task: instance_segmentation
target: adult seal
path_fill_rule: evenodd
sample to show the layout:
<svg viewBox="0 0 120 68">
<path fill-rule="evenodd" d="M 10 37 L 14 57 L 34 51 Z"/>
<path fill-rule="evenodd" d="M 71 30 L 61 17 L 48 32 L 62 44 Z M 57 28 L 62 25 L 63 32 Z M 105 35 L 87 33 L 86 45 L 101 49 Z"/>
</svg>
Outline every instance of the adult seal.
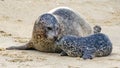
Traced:
<svg viewBox="0 0 120 68">
<path fill-rule="evenodd" d="M 56 8 L 50 11 L 39 16 L 37 20 L 36 20 L 33 28 L 32 37 L 30 41 L 26 44 L 22 46 L 14 46 L 6 48 L 8 50 L 14 49 L 18 49 L 22 50 L 34 48 L 34 49 L 44 52 L 61 52 L 61 49 L 55 45 L 55 43 L 56 39 L 57 39 L 63 36 L 64 35 L 69 35 L 84 36 L 88 35 L 92 33 L 92 30 L 89 24 L 82 18 L 80 14 L 76 12 L 69 8 L 65 7 L 59 7 L 57 8 Z"/>
</svg>

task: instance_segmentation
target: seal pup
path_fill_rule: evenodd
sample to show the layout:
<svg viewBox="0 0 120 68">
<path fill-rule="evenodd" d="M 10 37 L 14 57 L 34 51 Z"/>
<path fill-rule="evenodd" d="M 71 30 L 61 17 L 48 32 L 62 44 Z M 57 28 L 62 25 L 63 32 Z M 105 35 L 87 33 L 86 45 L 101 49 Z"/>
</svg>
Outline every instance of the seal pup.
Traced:
<svg viewBox="0 0 120 68">
<path fill-rule="evenodd" d="M 94 30 L 95 32 L 96 33 L 85 37 L 81 37 L 73 35 L 66 35 L 62 37 L 62 38 L 58 40 L 57 45 L 59 47 L 64 51 L 61 52 L 61 56 L 65 56 L 66 55 L 74 57 L 82 57 L 84 59 L 93 59 L 94 57 L 98 57 L 107 56 L 111 54 L 112 50 L 112 44 L 110 40 L 107 35 L 103 34 L 104 33 L 99 33 L 101 29 L 100 27 L 96 26 L 93 28 L 97 30 Z"/>
</svg>

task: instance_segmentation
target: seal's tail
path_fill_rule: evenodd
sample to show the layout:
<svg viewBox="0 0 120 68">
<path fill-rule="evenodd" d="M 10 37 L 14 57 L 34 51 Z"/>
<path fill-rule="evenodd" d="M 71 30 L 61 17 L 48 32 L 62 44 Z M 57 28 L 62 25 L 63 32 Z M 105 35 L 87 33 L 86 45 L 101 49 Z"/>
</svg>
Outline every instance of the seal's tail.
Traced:
<svg viewBox="0 0 120 68">
<path fill-rule="evenodd" d="M 101 31 L 101 27 L 97 25 L 96 25 L 93 27 L 94 33 L 100 33 Z"/>
</svg>

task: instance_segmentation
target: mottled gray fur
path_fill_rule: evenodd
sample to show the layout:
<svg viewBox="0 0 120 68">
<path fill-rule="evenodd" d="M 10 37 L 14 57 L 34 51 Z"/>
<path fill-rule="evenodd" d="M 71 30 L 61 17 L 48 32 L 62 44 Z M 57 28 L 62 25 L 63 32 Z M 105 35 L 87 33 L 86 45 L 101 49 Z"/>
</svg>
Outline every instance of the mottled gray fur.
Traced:
<svg viewBox="0 0 120 68">
<path fill-rule="evenodd" d="M 77 57 L 82 57 L 84 59 L 91 59 L 96 56 L 98 57 L 107 56 L 111 54 L 112 50 L 112 44 L 109 38 L 105 34 L 101 33 L 99 33 L 99 30 L 95 30 L 97 33 L 90 35 L 91 36 L 81 37 L 73 35 L 66 35 L 64 36 L 60 39 L 59 40 L 57 43 L 57 47 L 58 46 L 64 51 L 60 54 L 62 55 L 66 55 L 75 57 L 79 56 Z M 94 28 L 101 28 L 97 26 L 97 27 L 95 26 Z"/>
<path fill-rule="evenodd" d="M 61 38 L 64 35 L 69 35 L 84 36 L 88 35 L 92 33 L 92 30 L 89 24 L 76 12 L 68 8 L 64 7 L 59 7 L 55 9 L 54 9 L 47 13 L 45 13 L 39 16 L 38 18 L 35 22 L 34 26 L 31 40 L 25 45 L 17 47 L 18 46 L 13 46 L 5 49 L 26 49 L 33 48 L 40 51 L 47 52 L 59 52 L 62 50 L 59 47 L 55 46 L 55 42 L 57 38 Z"/>
</svg>

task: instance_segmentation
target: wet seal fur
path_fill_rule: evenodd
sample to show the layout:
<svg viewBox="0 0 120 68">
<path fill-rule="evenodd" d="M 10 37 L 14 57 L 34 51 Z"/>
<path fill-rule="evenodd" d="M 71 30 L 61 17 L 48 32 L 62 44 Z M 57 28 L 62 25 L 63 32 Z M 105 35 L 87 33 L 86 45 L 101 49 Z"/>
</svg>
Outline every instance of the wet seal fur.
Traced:
<svg viewBox="0 0 120 68">
<path fill-rule="evenodd" d="M 82 57 L 84 59 L 91 59 L 96 56 L 97 57 L 107 56 L 111 54 L 112 50 L 112 44 L 109 38 L 105 34 L 101 33 L 98 33 L 102 30 L 101 29 L 99 26 L 95 26 L 94 29 L 94 34 L 84 37 L 74 36 L 76 35 L 72 36 L 74 35 L 68 35 L 64 36 L 60 39 L 59 40 L 57 43 L 57 47 L 58 45 L 63 51 L 61 53 L 62 57 L 64 54 L 64 56 L 66 55 L 74 57 Z"/>
<path fill-rule="evenodd" d="M 22 50 L 29 49 L 33 48 L 34 49 L 44 52 L 61 52 L 61 49 L 55 45 L 55 43 L 56 39 L 62 37 L 64 35 L 69 35 L 84 36 L 88 35 L 92 33 L 92 30 L 90 26 L 80 15 L 81 14 L 79 14 L 71 9 L 66 7 L 59 7 L 57 8 L 56 8 L 47 13 L 45 13 L 39 16 L 37 20 L 35 22 L 32 34 L 32 37 L 30 41 L 26 44 L 22 46 L 14 46 L 6 48 L 7 50 L 18 49 Z"/>
</svg>

